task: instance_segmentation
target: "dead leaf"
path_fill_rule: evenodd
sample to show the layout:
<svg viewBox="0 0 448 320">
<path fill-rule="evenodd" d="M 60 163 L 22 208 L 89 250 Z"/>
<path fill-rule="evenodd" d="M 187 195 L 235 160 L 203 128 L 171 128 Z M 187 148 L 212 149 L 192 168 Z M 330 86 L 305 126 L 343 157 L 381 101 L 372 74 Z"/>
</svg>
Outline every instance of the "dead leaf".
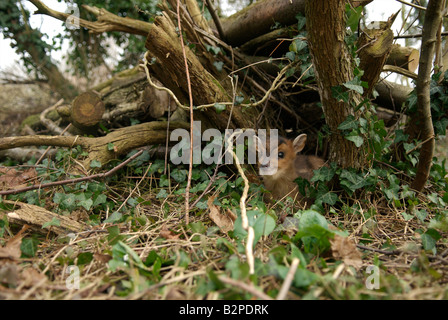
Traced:
<svg viewBox="0 0 448 320">
<path fill-rule="evenodd" d="M 104 264 L 108 263 L 112 258 L 112 256 L 106 254 L 94 253 L 93 256 L 94 259 Z"/>
<path fill-rule="evenodd" d="M 25 269 L 21 272 L 21 285 L 27 287 L 31 287 L 37 284 L 43 280 L 43 279 L 47 279 L 45 275 L 33 268 L 30 267 Z"/>
<path fill-rule="evenodd" d="M 37 173 L 34 168 L 30 168 L 23 171 L 17 171 L 16 169 L 6 168 L 0 168 L 0 183 L 0 187 L 7 189 L 15 189 L 26 186 L 26 183 L 35 182 L 37 177 Z"/>
<path fill-rule="evenodd" d="M 170 287 L 166 295 L 166 300 L 186 300 L 186 297 L 184 292 L 180 289 L 176 287 Z"/>
<path fill-rule="evenodd" d="M 359 269 L 362 265 L 362 261 L 361 254 L 356 247 L 356 245 L 352 240 L 347 237 L 343 237 L 335 234 L 334 239 L 330 240 L 333 257 L 338 260 L 342 260 L 346 265 L 352 266 Z"/>
<path fill-rule="evenodd" d="M 0 248 L 0 259 L 6 259 L 17 260 L 20 258 L 21 254 L 21 250 L 20 248 L 23 236 L 22 234 L 30 227 L 28 225 L 24 225 L 22 228 L 13 238 L 9 239 L 9 240 L 5 246 Z"/>
<path fill-rule="evenodd" d="M 212 196 L 208 198 L 207 204 L 209 208 L 209 216 L 212 221 L 225 233 L 226 233 L 234 229 L 234 221 L 235 221 L 237 217 L 236 216 L 231 210 L 227 209 L 224 215 L 221 213 L 219 208 L 215 205 L 213 203 L 216 197 L 217 196 Z"/>
<path fill-rule="evenodd" d="M 178 239 L 179 237 L 179 235 L 174 233 L 174 232 L 168 229 L 168 226 L 167 228 L 165 224 L 160 231 L 160 236 L 166 239 Z"/>
<path fill-rule="evenodd" d="M 5 284 L 13 286 L 17 286 L 19 276 L 18 273 L 19 267 L 14 263 L 8 262 L 1 266 L 0 267 L 0 284 Z"/>
</svg>

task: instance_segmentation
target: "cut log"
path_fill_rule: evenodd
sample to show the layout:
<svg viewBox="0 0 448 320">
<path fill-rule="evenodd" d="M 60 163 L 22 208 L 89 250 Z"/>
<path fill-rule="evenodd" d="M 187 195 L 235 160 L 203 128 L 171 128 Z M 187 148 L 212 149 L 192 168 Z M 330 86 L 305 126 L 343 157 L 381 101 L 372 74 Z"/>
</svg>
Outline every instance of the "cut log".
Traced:
<svg viewBox="0 0 448 320">
<path fill-rule="evenodd" d="M 364 73 L 361 80 L 368 83 L 368 87 L 364 92 L 364 97 L 368 97 L 372 93 L 375 86 L 378 81 L 384 65 L 392 47 L 394 34 L 390 28 L 394 21 L 398 13 L 396 13 L 389 18 L 387 22 L 381 22 L 369 25 L 373 28 L 366 27 L 362 33 L 358 41 L 357 46 L 359 48 L 360 68 Z"/>
<path fill-rule="evenodd" d="M 379 95 L 373 102 L 385 108 L 398 112 L 402 112 L 402 108 L 404 103 L 405 103 L 413 89 L 405 86 L 384 80 L 378 82 L 375 88 L 379 94 Z"/>
<path fill-rule="evenodd" d="M 391 51 L 387 59 L 386 64 L 396 66 L 407 70 L 413 72 L 417 69 L 419 60 L 419 50 L 409 47 L 403 47 L 397 44 L 393 44 Z"/>
<path fill-rule="evenodd" d="M 71 120 L 72 124 L 78 128 L 82 130 L 89 129 L 95 126 L 100 122 L 105 111 L 104 104 L 99 95 L 93 92 L 86 92 L 76 97 L 72 104 L 70 112 Z"/>
</svg>

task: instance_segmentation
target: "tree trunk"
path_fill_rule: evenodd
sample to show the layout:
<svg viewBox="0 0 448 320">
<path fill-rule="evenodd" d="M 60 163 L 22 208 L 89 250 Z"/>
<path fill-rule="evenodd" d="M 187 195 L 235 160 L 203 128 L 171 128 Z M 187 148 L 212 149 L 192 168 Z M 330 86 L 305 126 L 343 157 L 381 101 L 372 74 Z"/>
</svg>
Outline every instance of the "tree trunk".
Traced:
<svg viewBox="0 0 448 320">
<path fill-rule="evenodd" d="M 435 52 L 436 36 L 438 30 L 442 19 L 442 0 L 430 0 L 427 7 L 422 33 L 422 42 L 419 66 L 419 72 L 417 80 L 417 112 L 411 118 L 411 122 L 419 125 L 419 130 L 418 135 L 423 142 L 420 153 L 416 176 L 410 187 L 418 191 L 422 190 L 429 176 L 435 144 L 434 128 L 432 122 L 430 100 L 430 88 L 432 64 Z"/>
<path fill-rule="evenodd" d="M 335 99 L 332 94 L 332 87 L 341 86 L 354 78 L 352 58 L 344 41 L 346 30 L 345 7 L 346 1 L 342 0 L 315 1 L 307 0 L 306 13 L 308 36 L 308 43 L 313 60 L 318 87 L 326 122 L 330 130 L 329 145 L 330 149 L 329 160 L 344 168 L 350 167 L 359 168 L 364 165 L 364 152 L 360 152 L 353 142 L 345 139 L 338 127 L 350 115 L 355 115 L 354 109 L 350 104 Z M 361 100 L 359 94 L 351 93 L 350 101 L 354 101 L 356 106 Z"/>
</svg>

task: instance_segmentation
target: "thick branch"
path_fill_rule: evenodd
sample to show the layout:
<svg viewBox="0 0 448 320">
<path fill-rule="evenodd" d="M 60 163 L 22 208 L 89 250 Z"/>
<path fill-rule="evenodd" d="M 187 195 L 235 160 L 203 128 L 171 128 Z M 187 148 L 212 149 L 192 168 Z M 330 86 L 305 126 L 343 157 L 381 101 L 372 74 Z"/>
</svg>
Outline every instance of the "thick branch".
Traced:
<svg viewBox="0 0 448 320">
<path fill-rule="evenodd" d="M 84 27 L 95 33 L 109 32 L 112 31 L 124 32 L 146 36 L 151 28 L 151 24 L 146 22 L 133 19 L 120 17 L 111 13 L 104 9 L 83 5 L 83 8 L 97 16 L 98 21 L 93 22 L 80 18 L 76 20 L 80 26 Z M 59 12 L 48 7 L 39 0 L 28 0 L 32 3 L 39 9 L 34 14 L 43 14 L 48 15 L 62 21 L 66 21 L 71 15 L 71 14 Z"/>
<path fill-rule="evenodd" d="M 288 0 L 284 1 L 274 0 L 263 0 L 252 3 L 253 4 L 222 21 L 222 26 L 227 42 L 233 46 L 238 46 L 263 34 L 270 32 L 273 25 L 279 23 L 283 26 L 289 26 L 297 23 L 296 14 L 305 12 L 305 0 Z M 366 5 L 374 0 L 360 0 L 358 1 L 351 1 L 354 6 Z"/>
<path fill-rule="evenodd" d="M 432 67 L 432 62 L 434 57 L 436 40 L 436 36 L 442 17 L 442 0 L 430 0 L 427 7 L 423 29 L 422 43 L 421 50 L 421 55 L 419 63 L 419 71 L 417 81 L 417 112 L 411 120 L 419 121 L 420 135 L 420 139 L 424 142 L 421 148 L 419 161 L 416 176 L 411 186 L 418 191 L 422 190 L 429 176 L 435 144 L 434 137 L 434 129 L 432 123 L 430 100 L 430 79 Z"/>
<path fill-rule="evenodd" d="M 145 146 L 150 145 L 165 143 L 167 133 L 166 131 L 167 123 L 156 121 L 118 129 L 102 137 L 95 138 L 74 136 L 69 137 L 57 136 L 24 136 L 0 138 L 0 150 L 4 150 L 18 147 L 29 146 L 53 146 L 70 148 L 76 146 L 80 146 L 88 152 L 90 156 L 83 162 L 88 166 L 92 160 L 97 160 L 104 164 L 109 161 L 134 149 Z M 171 131 L 177 128 L 188 128 L 188 124 L 177 122 L 171 122 L 169 127 Z M 114 146 L 114 150 L 109 150 L 108 146 L 111 142 Z"/>
</svg>

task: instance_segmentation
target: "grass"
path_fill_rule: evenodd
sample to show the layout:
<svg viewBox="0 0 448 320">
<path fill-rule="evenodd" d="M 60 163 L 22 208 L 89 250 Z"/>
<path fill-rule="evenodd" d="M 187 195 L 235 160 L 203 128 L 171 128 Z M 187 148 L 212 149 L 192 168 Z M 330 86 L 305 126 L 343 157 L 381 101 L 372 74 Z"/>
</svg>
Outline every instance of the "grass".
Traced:
<svg viewBox="0 0 448 320">
<path fill-rule="evenodd" d="M 90 224 L 90 231 L 55 235 L 49 226 L 26 231 L 22 234 L 19 258 L 7 259 L 0 255 L 0 268 L 15 266 L 13 276 L 1 278 L 0 297 L 4 299 L 217 299 L 254 299 L 260 291 L 275 299 L 285 282 L 293 261 L 296 257 L 300 261 L 285 299 L 448 299 L 447 273 L 448 253 L 446 234 L 446 192 L 434 183 L 426 194 L 411 194 L 400 184 L 396 200 L 370 188 L 360 189 L 363 196 L 347 196 L 333 205 L 324 204 L 296 212 L 285 202 L 267 206 L 262 199 L 262 187 L 252 182 L 246 208 L 252 222 L 264 227 L 256 228 L 255 275 L 250 275 L 245 253 L 246 236 L 237 219 L 232 230 L 224 233 L 209 217 L 211 205 L 206 200 L 212 195 L 216 196 L 213 205 L 223 214 L 228 209 L 240 216 L 239 201 L 244 183 L 229 171 L 219 173 L 211 189 L 190 213 L 190 225 L 185 224 L 184 200 L 186 168 L 170 168 L 169 175 L 164 175 L 164 162 L 159 160 L 151 161 L 142 156 L 107 181 L 89 182 L 7 197 L 13 200 L 36 204 L 48 210 Z M 9 246 L 20 228 L 7 222 L 8 207 L 2 205 L 0 225 L 0 242 L 3 249 Z M 193 174 L 192 202 L 201 194 L 210 181 L 211 169 L 195 167 Z M 42 168 L 37 168 L 40 177 L 52 180 L 69 174 L 48 169 L 60 165 L 49 162 Z M 335 255 L 331 240 L 341 233 L 351 252 Z M 299 230 L 295 227 L 284 228 L 281 220 L 285 212 L 289 212 L 287 220 L 300 224 Z M 361 256 L 360 264 L 350 264 L 350 255 Z M 366 283 L 373 279 L 379 289 L 368 289 Z M 60 156 L 69 173 L 68 158 Z M 229 282 L 225 279 L 232 279 L 251 288 Z M 73 287 L 79 274 L 79 290 Z M 376 274 L 366 272 L 373 267 Z"/>
</svg>

